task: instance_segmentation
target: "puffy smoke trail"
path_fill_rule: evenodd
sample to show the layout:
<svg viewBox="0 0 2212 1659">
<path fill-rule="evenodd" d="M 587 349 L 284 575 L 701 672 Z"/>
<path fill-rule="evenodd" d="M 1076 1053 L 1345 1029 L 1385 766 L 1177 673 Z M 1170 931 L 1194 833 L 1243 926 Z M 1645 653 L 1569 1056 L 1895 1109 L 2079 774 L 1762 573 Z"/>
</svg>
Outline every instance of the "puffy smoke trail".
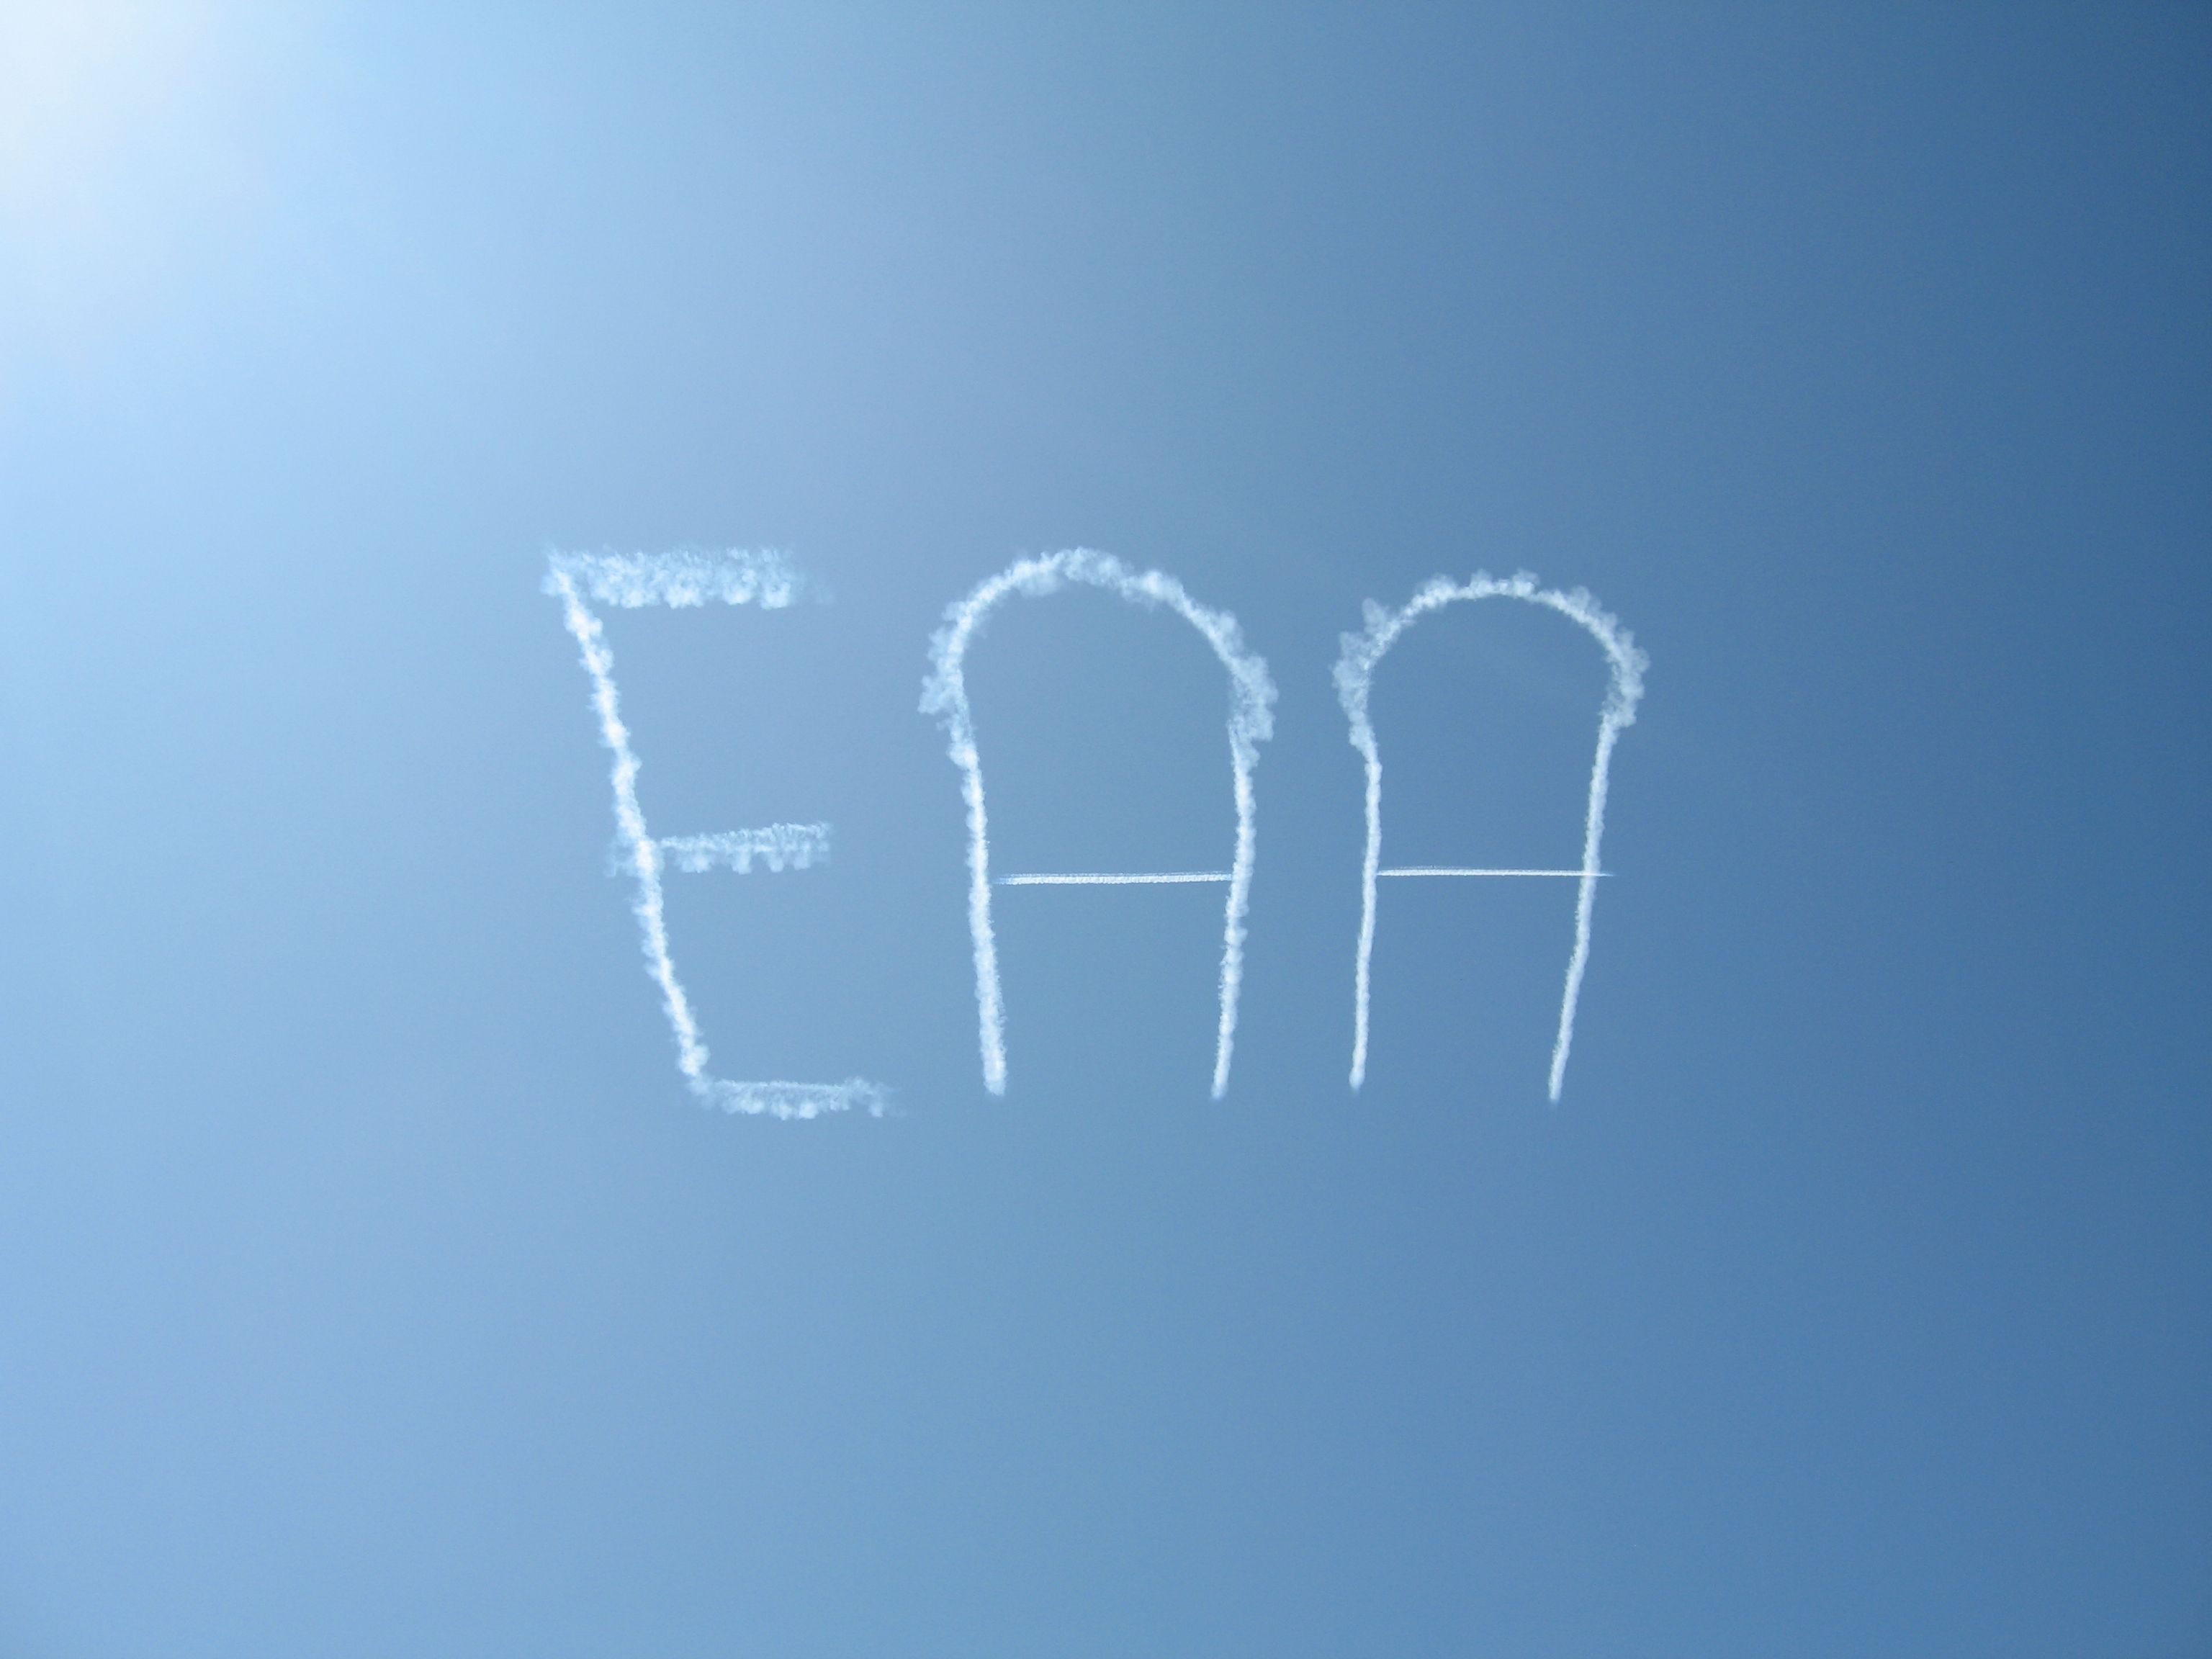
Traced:
<svg viewBox="0 0 2212 1659">
<path fill-rule="evenodd" d="M 1362 880 L 1363 908 L 1355 969 L 1355 1042 L 1350 1082 L 1355 1090 L 1363 1084 L 1368 1050 L 1371 957 L 1375 934 L 1377 875 L 1415 872 L 1380 871 L 1382 761 L 1369 711 L 1373 674 L 1378 662 L 1402 633 L 1424 614 L 1453 603 L 1505 597 L 1549 608 L 1571 619 L 1595 637 L 1607 653 L 1611 681 L 1601 718 L 1587 806 L 1573 950 L 1565 977 L 1560 1018 L 1549 1073 L 1549 1097 L 1555 1103 L 1560 1097 L 1578 1000 L 1589 958 L 1594 907 L 1611 759 L 1620 731 L 1633 722 L 1649 659 L 1635 646 L 1632 635 L 1583 588 L 1563 591 L 1539 588 L 1535 577 L 1524 571 L 1505 580 L 1479 573 L 1462 585 L 1438 576 L 1423 586 L 1405 607 L 1394 612 L 1368 601 L 1362 633 L 1345 635 L 1334 678 L 1340 702 L 1351 722 L 1350 740 L 1364 759 L 1366 838 Z M 1465 872 L 1470 874 L 1548 874 L 1544 872 Z"/>
<path fill-rule="evenodd" d="M 880 1116 L 889 1103 L 881 1086 L 857 1079 L 833 1085 L 782 1082 L 732 1082 L 708 1073 L 709 1054 L 670 953 L 661 878 L 664 848 L 673 849 L 682 868 L 706 869 L 712 862 L 684 862 L 691 848 L 723 839 L 707 836 L 658 843 L 647 831 L 635 782 L 641 766 L 620 714 L 611 655 L 600 623 L 584 602 L 584 592 L 625 609 L 648 605 L 696 605 L 711 598 L 734 604 L 755 601 L 772 608 L 790 604 L 799 585 L 781 556 L 737 551 L 713 554 L 687 551 L 665 556 L 553 554 L 544 588 L 562 602 L 566 626 L 580 644 L 604 744 L 613 754 L 612 783 L 618 849 L 638 884 L 634 910 L 641 928 L 643 952 L 677 1042 L 678 1066 L 695 1097 L 729 1112 L 803 1119 L 861 1106 Z M 827 826 L 779 826 L 740 835 L 769 835 L 786 829 L 821 830 L 826 847 Z"/>
<path fill-rule="evenodd" d="M 659 604 L 676 608 L 701 606 L 711 600 L 733 605 L 756 603 L 766 609 L 785 608 L 796 601 L 804 584 L 786 555 L 775 550 L 684 549 L 661 554 L 555 552 L 550 556 L 550 580 L 564 577 L 595 601 L 628 610 Z"/>
<path fill-rule="evenodd" d="M 1216 1055 L 1211 1091 L 1217 1099 L 1225 1093 L 1233 1049 L 1250 884 L 1256 854 L 1255 802 L 1252 779 L 1260 743 L 1272 736 L 1272 705 L 1277 695 L 1263 659 L 1246 648 L 1235 617 L 1197 605 L 1175 579 L 1158 571 L 1135 572 L 1110 555 L 1079 549 L 1019 560 L 947 609 L 947 626 L 932 638 L 933 672 L 925 683 L 921 709 L 938 715 L 947 731 L 951 757 L 961 769 L 969 827 L 969 918 L 976 981 L 984 1084 L 995 1095 L 1006 1088 L 1005 1016 L 992 921 L 987 817 L 982 775 L 963 672 L 966 651 L 991 611 L 1009 595 L 1046 596 L 1071 583 L 1097 587 L 1141 607 L 1168 606 L 1202 634 L 1230 673 L 1231 697 L 1228 723 L 1237 828 L 1225 912 Z M 1066 878 L 1010 878 L 1018 884 L 1058 884 Z M 1079 878 L 1076 884 L 1114 884 L 1125 878 Z"/>
<path fill-rule="evenodd" d="M 787 868 L 804 869 L 829 860 L 830 832 L 828 823 L 806 824 L 777 823 L 763 828 L 659 839 L 659 845 L 681 871 L 696 874 L 723 866 L 741 874 L 750 873 L 752 860 L 760 858 L 773 873 Z"/>
</svg>

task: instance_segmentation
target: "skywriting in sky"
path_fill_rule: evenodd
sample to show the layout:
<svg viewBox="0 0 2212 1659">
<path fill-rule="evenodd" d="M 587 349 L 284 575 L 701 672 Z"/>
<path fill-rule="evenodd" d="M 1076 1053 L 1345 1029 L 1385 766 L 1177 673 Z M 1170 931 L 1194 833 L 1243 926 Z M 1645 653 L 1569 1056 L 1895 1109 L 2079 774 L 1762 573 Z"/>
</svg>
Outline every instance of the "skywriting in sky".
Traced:
<svg viewBox="0 0 2212 1659">
<path fill-rule="evenodd" d="M 1225 1093 L 1233 1052 L 1250 884 L 1256 855 L 1256 804 L 1253 783 L 1259 743 L 1272 736 L 1272 705 L 1277 695 L 1263 659 L 1246 649 L 1234 617 L 1196 605 L 1176 580 L 1155 570 L 1136 573 L 1109 556 L 1083 549 L 1018 561 L 948 609 L 946 627 L 933 639 L 933 672 L 926 684 L 921 708 L 941 717 L 949 734 L 951 757 L 961 769 L 969 827 L 969 920 L 974 950 L 984 1081 L 994 1095 L 1005 1092 L 1006 1074 L 1004 1011 L 993 930 L 984 781 L 963 677 L 964 658 L 977 630 L 992 609 L 1013 594 L 1043 597 L 1072 582 L 1098 587 L 1140 607 L 1168 607 L 1203 635 L 1230 675 L 1231 708 L 1228 724 L 1237 825 L 1231 866 L 1227 872 L 1031 875 L 1010 878 L 1022 884 L 1224 881 L 1228 886 L 1219 982 L 1219 1011 L 1212 1093 L 1218 1099 Z"/>
<path fill-rule="evenodd" d="M 968 826 L 969 905 L 983 1081 L 991 1094 L 1005 1094 L 1008 1073 L 1006 1012 L 992 916 L 993 885 L 1219 884 L 1226 887 L 1212 1096 L 1225 1095 L 1233 1057 L 1251 883 L 1257 856 L 1257 746 L 1271 736 L 1276 690 L 1264 660 L 1247 647 L 1233 615 L 1198 604 L 1174 577 L 1085 549 L 1020 559 L 947 608 L 945 626 L 934 635 L 921 708 L 942 721 L 961 780 Z M 1432 579 L 1395 611 L 1368 601 L 1364 630 L 1345 635 L 1334 676 L 1354 745 L 1364 760 L 1366 836 L 1361 872 L 1361 917 L 1354 961 L 1353 1090 L 1364 1083 L 1370 1046 L 1370 976 L 1381 878 L 1566 878 L 1578 883 L 1574 931 L 1548 1077 L 1549 1098 L 1559 1100 L 1589 953 L 1611 761 L 1620 732 L 1633 722 L 1648 660 L 1626 630 L 1584 590 L 1547 590 L 1525 571 L 1509 578 Z M 1140 608 L 1169 610 L 1202 635 L 1227 672 L 1234 838 L 1228 870 L 991 874 L 984 775 L 963 675 L 967 654 L 988 615 L 1010 597 L 1047 598 L 1072 584 L 1098 588 Z M 1506 598 L 1557 611 L 1587 630 L 1604 649 L 1611 678 L 1598 725 L 1580 866 L 1562 870 L 1382 866 L 1382 753 L 1369 708 L 1376 669 L 1398 638 L 1422 617 L 1451 604 Z M 613 756 L 611 780 L 619 859 L 635 879 L 643 952 L 676 1041 L 678 1066 L 695 1096 L 731 1112 L 802 1119 L 860 1107 L 881 1115 L 889 1103 L 885 1087 L 856 1078 L 836 1083 L 738 1082 L 713 1075 L 705 1042 L 672 957 L 665 919 L 663 872 L 804 872 L 830 860 L 829 823 L 784 823 L 656 838 L 649 832 L 635 788 L 640 763 L 620 714 L 612 654 L 591 602 L 622 608 L 754 604 L 767 611 L 789 606 L 805 582 L 780 552 L 685 550 L 658 555 L 554 553 L 544 583 L 580 648 L 603 741 Z"/>
<path fill-rule="evenodd" d="M 1376 926 L 1377 878 L 1477 877 L 1507 878 L 1572 877 L 1579 882 L 1574 937 L 1548 1078 L 1549 1098 L 1560 1099 L 1579 996 L 1588 963 L 1611 758 L 1620 731 L 1633 722 L 1648 660 L 1626 629 L 1583 589 L 1563 592 L 1544 589 L 1526 572 L 1502 580 L 1479 573 L 1462 585 L 1438 577 L 1424 585 L 1404 608 L 1393 612 L 1368 601 L 1364 631 L 1344 635 L 1335 678 L 1340 702 L 1351 723 L 1351 740 L 1364 760 L 1366 836 L 1362 870 L 1362 913 L 1355 966 L 1355 1036 L 1350 1081 L 1355 1091 L 1364 1083 L 1368 1054 L 1371 961 Z M 1376 666 L 1398 638 L 1424 615 L 1451 604 L 1504 597 L 1547 607 L 1571 619 L 1594 635 L 1607 653 L 1611 681 L 1601 719 L 1587 801 L 1582 864 L 1575 870 L 1500 870 L 1418 866 L 1381 868 L 1382 770 L 1377 737 L 1370 719 L 1370 695 Z"/>
<path fill-rule="evenodd" d="M 554 554 L 544 589 L 562 602 L 565 623 L 580 647 L 603 741 L 614 757 L 611 779 L 618 847 L 636 883 L 635 908 L 648 972 L 659 989 L 677 1044 L 678 1066 L 695 1096 L 731 1112 L 801 1119 L 862 1106 L 880 1115 L 888 1101 L 885 1089 L 857 1078 L 835 1084 L 730 1081 L 708 1073 L 709 1054 L 671 954 L 661 877 L 671 858 L 684 872 L 704 872 L 720 864 L 744 874 L 758 856 L 770 872 L 807 869 L 827 855 L 830 826 L 785 824 L 656 840 L 649 831 L 635 790 L 640 763 L 620 714 L 612 654 L 586 598 L 623 608 L 757 603 L 769 611 L 788 606 L 799 592 L 800 581 L 781 554 L 684 550 L 668 554 Z"/>
</svg>

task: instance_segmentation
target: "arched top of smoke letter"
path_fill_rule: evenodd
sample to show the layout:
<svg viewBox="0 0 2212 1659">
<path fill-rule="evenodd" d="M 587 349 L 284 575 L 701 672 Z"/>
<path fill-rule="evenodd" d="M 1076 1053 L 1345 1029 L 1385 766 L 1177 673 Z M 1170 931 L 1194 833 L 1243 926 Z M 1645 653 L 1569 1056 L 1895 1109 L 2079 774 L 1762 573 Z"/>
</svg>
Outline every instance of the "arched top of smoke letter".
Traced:
<svg viewBox="0 0 2212 1659">
<path fill-rule="evenodd" d="M 1392 611 L 1370 599 L 1364 606 L 1364 629 L 1341 635 L 1341 653 L 1334 675 L 1340 700 L 1352 726 L 1352 742 L 1366 750 L 1375 741 L 1368 709 L 1374 670 L 1400 635 L 1424 614 L 1454 603 L 1506 596 L 1550 609 L 1572 620 L 1593 635 L 1605 650 L 1610 671 L 1608 695 L 1601 718 L 1607 726 L 1616 731 L 1633 723 L 1650 659 L 1635 644 L 1632 635 L 1582 586 L 1565 591 L 1540 587 L 1537 577 L 1524 570 L 1503 580 L 1479 572 L 1462 584 L 1438 576 L 1424 584 L 1404 607 Z"/>
<path fill-rule="evenodd" d="M 1256 744 L 1273 736 L 1272 708 L 1278 695 L 1263 659 L 1245 646 L 1237 619 L 1195 603 L 1176 579 L 1156 570 L 1135 571 L 1115 556 L 1085 548 L 1021 559 L 946 609 L 946 625 L 931 639 L 933 672 L 925 683 L 921 708 L 941 718 L 951 739 L 956 760 L 972 760 L 974 736 L 964 681 L 964 654 L 992 611 L 1008 596 L 1042 597 L 1071 584 L 1097 587 L 1148 609 L 1166 605 L 1203 635 L 1231 676 L 1232 704 L 1229 733 L 1240 766 L 1248 767 L 1256 759 Z"/>
</svg>

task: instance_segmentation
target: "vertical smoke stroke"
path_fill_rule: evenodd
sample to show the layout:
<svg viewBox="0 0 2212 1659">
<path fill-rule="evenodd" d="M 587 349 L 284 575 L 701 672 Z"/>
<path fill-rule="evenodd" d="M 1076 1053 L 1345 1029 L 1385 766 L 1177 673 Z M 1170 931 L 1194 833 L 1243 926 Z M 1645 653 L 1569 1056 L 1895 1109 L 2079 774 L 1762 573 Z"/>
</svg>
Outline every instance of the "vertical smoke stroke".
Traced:
<svg viewBox="0 0 2212 1659">
<path fill-rule="evenodd" d="M 1425 613 L 1455 602 L 1505 597 L 1549 608 L 1577 623 L 1595 637 L 1607 653 L 1611 681 L 1601 716 L 1587 807 L 1572 955 L 1566 972 L 1559 1023 L 1550 1066 L 1548 1091 L 1553 1103 L 1560 1099 L 1578 1000 L 1588 963 L 1611 758 L 1620 731 L 1633 722 L 1649 662 L 1627 630 L 1582 587 L 1565 592 L 1540 588 L 1534 575 L 1522 572 L 1502 580 L 1480 572 L 1462 585 L 1438 576 L 1422 586 L 1405 608 L 1392 612 L 1370 600 L 1364 607 L 1365 629 L 1344 636 L 1334 678 L 1340 702 L 1351 723 L 1350 740 L 1364 761 L 1366 837 L 1362 873 L 1362 914 L 1355 967 L 1355 1032 L 1350 1085 L 1357 1091 L 1364 1082 L 1369 1041 L 1370 974 L 1380 867 L 1382 763 L 1369 710 L 1373 674 L 1381 659 L 1407 629 Z"/>
<path fill-rule="evenodd" d="M 603 742 L 614 757 L 611 778 L 619 851 L 638 884 L 633 908 L 641 927 L 642 950 L 677 1042 L 678 1067 L 695 1097 L 729 1112 L 799 1120 L 860 1106 L 880 1116 L 889 1103 L 882 1087 L 856 1078 L 835 1085 L 784 1082 L 738 1082 L 714 1078 L 708 1071 L 709 1054 L 671 956 L 662 893 L 663 848 L 673 849 L 681 868 L 706 870 L 711 860 L 691 864 L 692 843 L 718 842 L 719 837 L 692 837 L 659 843 L 649 834 L 635 788 L 640 763 L 620 713 L 611 654 L 601 624 L 585 603 L 584 593 L 623 609 L 659 604 L 679 607 L 702 605 L 708 599 L 778 608 L 791 605 L 800 586 L 781 554 L 684 550 L 671 555 L 552 553 L 543 587 L 562 604 L 564 623 L 581 649 Z M 775 826 L 774 830 L 820 828 L 826 849 L 827 826 Z"/>
<path fill-rule="evenodd" d="M 980 758 L 964 679 L 964 657 L 990 611 L 1012 594 L 1045 597 L 1072 583 L 1097 587 L 1146 609 L 1165 605 L 1200 630 L 1230 673 L 1231 695 L 1228 731 L 1231 752 L 1237 832 L 1225 913 L 1212 1097 L 1224 1095 L 1232 1057 L 1251 878 L 1256 855 L 1255 801 L 1252 779 L 1260 743 L 1272 736 L 1272 705 L 1277 695 L 1263 659 L 1246 648 L 1235 617 L 1197 605 L 1175 579 L 1158 571 L 1134 572 L 1112 556 L 1077 549 L 1018 561 L 947 609 L 945 627 L 932 638 L 933 672 L 926 680 L 921 709 L 939 716 L 947 732 L 950 756 L 961 770 L 969 831 L 969 915 L 975 960 L 983 1079 L 989 1092 L 1003 1096 L 1006 1086 L 1005 1016 L 992 920 L 987 814 Z"/>
</svg>

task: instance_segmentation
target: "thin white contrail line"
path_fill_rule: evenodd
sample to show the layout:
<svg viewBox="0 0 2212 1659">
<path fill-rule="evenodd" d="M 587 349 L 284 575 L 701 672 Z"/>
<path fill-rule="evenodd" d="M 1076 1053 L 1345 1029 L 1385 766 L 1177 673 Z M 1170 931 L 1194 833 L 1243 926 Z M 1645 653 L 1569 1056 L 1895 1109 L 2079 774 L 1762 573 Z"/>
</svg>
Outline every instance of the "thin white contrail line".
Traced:
<svg viewBox="0 0 2212 1659">
<path fill-rule="evenodd" d="M 1251 879 L 1256 856 L 1255 802 L 1252 780 L 1260 744 L 1272 735 L 1271 706 L 1277 694 L 1262 659 L 1245 647 L 1235 617 L 1197 605 L 1175 579 L 1158 571 L 1134 572 L 1112 556 L 1077 549 L 1018 561 L 947 609 L 947 625 L 932 639 L 933 672 L 925 682 L 921 708 L 939 716 L 948 733 L 950 755 L 961 769 L 969 828 L 969 915 L 976 975 L 980 1039 L 985 1087 L 1003 1095 L 1006 1085 L 1005 1016 L 991 915 L 991 890 L 984 791 L 973 719 L 964 683 L 964 654 L 990 611 L 1012 593 L 1041 598 L 1071 582 L 1102 588 L 1132 604 L 1170 607 L 1203 634 L 1231 675 L 1231 703 L 1228 724 L 1237 822 L 1235 849 L 1228 881 L 1212 1094 L 1218 1099 L 1225 1092 L 1233 1049 Z M 1123 884 L 1128 878 L 1082 878 L 1075 884 Z M 1014 878 L 1011 884 L 1058 884 Z"/>
<path fill-rule="evenodd" d="M 687 844 L 714 842 L 714 836 L 657 842 L 649 835 L 635 788 L 640 763 L 620 715 L 611 654 L 600 623 L 584 602 L 583 590 L 617 607 L 699 605 L 712 597 L 733 605 L 755 600 L 769 609 L 790 604 L 798 582 L 780 555 L 709 554 L 689 550 L 673 556 L 552 554 L 544 591 L 562 600 L 565 623 L 581 647 L 603 742 L 613 754 L 612 786 L 619 848 L 638 884 L 634 910 L 641 927 L 644 954 L 677 1042 L 679 1069 L 694 1095 L 729 1112 L 803 1119 L 861 1105 L 880 1116 L 889 1104 L 884 1089 L 858 1078 L 834 1085 L 785 1082 L 736 1082 L 714 1078 L 707 1071 L 709 1054 L 671 956 L 661 879 L 664 847 L 677 848 L 681 861 Z"/>
<path fill-rule="evenodd" d="M 995 884 L 1006 886 L 1165 884 L 1224 883 L 1231 880 L 1231 872 L 1206 872 L 1022 874 L 996 878 Z"/>
<path fill-rule="evenodd" d="M 1534 576 L 1524 571 L 1503 580 L 1479 573 L 1462 585 L 1438 576 L 1423 586 L 1404 608 L 1392 612 L 1370 600 L 1364 605 L 1365 629 L 1345 636 L 1334 675 L 1340 699 L 1351 723 L 1350 740 L 1364 761 L 1366 840 L 1362 873 L 1362 916 L 1355 964 L 1355 1030 L 1351 1084 L 1356 1091 L 1364 1082 L 1369 1042 L 1371 958 L 1376 929 L 1377 877 L 1409 872 L 1380 869 L 1382 762 L 1369 708 L 1374 669 L 1399 636 L 1421 615 L 1451 603 L 1504 597 L 1545 606 L 1574 621 L 1595 636 L 1607 653 L 1611 681 L 1601 719 L 1588 801 L 1582 866 L 1572 872 L 1465 872 L 1457 873 L 1572 874 L 1579 878 L 1574 947 L 1565 978 L 1559 1023 L 1549 1072 L 1549 1097 L 1555 1103 L 1560 1097 L 1578 1000 L 1587 966 L 1596 882 L 1602 877 L 1600 853 L 1611 758 L 1620 731 L 1633 722 L 1648 660 L 1626 630 L 1583 588 L 1563 591 L 1540 588 Z"/>
<path fill-rule="evenodd" d="M 1462 868 L 1434 866 L 1406 866 L 1378 869 L 1376 873 L 1382 878 L 1406 877 L 1540 878 L 1565 878 L 1579 879 L 1590 873 L 1581 870 Z M 1596 872 L 1599 878 L 1609 876 L 1612 872 Z"/>
</svg>

